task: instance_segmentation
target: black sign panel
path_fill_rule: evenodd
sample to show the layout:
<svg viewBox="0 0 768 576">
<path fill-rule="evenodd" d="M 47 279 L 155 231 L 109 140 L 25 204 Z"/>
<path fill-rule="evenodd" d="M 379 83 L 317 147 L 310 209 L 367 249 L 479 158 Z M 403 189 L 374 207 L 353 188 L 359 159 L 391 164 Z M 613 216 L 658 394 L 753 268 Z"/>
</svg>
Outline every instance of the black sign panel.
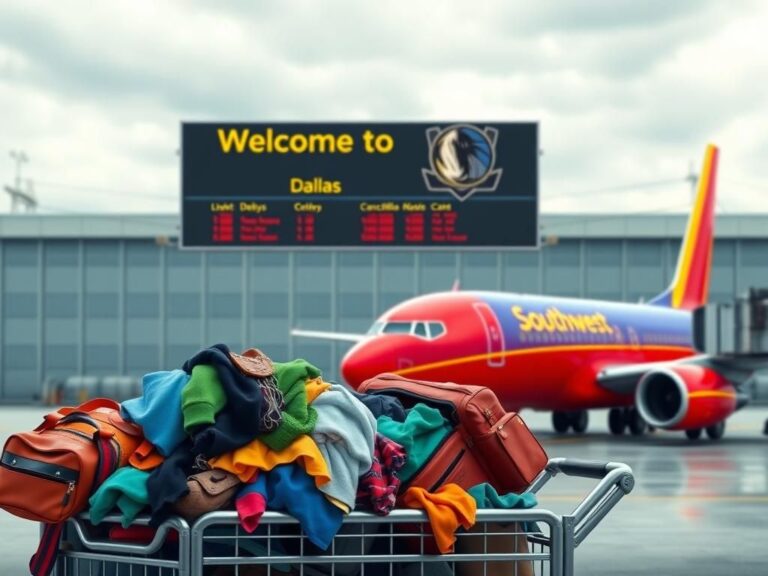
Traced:
<svg viewBox="0 0 768 576">
<path fill-rule="evenodd" d="M 438 249 L 536 247 L 538 243 L 538 137 L 536 123 L 451 122 L 447 123 L 275 123 L 241 124 L 189 123 L 182 124 L 182 246 L 186 248 L 431 248 Z"/>
</svg>

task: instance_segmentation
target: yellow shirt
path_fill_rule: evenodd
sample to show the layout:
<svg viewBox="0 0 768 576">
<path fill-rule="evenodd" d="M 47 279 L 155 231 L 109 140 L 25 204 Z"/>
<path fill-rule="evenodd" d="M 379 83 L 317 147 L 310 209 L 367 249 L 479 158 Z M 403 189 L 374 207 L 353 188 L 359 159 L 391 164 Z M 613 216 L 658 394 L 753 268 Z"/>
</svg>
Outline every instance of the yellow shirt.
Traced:
<svg viewBox="0 0 768 576">
<path fill-rule="evenodd" d="M 311 379 L 307 379 L 305 383 L 307 401 L 310 405 L 320 394 L 331 388 L 331 384 L 323 381 L 321 377 Z"/>
<path fill-rule="evenodd" d="M 257 439 L 234 451 L 209 460 L 209 465 L 214 468 L 222 469 L 237 475 L 242 482 L 247 483 L 253 479 L 259 471 L 268 471 L 279 465 L 292 463 L 296 462 L 312 477 L 318 487 L 330 481 L 331 477 L 326 463 L 314 440 L 309 435 L 301 435 L 284 450 L 278 452 L 274 451 L 261 441 Z"/>
<path fill-rule="evenodd" d="M 340 509 L 345 514 L 349 514 L 351 511 L 350 507 L 346 504 L 331 496 L 327 494 L 323 494 L 326 500 L 336 507 Z"/>
</svg>

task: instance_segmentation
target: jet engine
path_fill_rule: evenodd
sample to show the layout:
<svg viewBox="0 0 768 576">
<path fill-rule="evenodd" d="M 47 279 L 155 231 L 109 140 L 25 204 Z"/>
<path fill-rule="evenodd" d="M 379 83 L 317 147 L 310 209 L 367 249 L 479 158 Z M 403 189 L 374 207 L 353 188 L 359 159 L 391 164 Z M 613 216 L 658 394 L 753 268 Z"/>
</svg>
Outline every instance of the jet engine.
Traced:
<svg viewBox="0 0 768 576">
<path fill-rule="evenodd" d="M 641 415 L 649 424 L 658 428 L 670 430 L 685 430 L 712 426 L 724 420 L 737 409 L 737 394 L 731 383 L 715 371 L 705 366 L 693 365 L 680 365 L 650 370 L 641 379 L 636 390 L 636 405 Z"/>
</svg>

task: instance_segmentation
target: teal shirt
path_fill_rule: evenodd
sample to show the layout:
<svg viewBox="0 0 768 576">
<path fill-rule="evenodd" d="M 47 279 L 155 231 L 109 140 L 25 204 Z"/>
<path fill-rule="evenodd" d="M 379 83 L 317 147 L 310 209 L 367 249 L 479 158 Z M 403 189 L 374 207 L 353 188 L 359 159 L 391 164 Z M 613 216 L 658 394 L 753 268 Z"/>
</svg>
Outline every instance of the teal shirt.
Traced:
<svg viewBox="0 0 768 576">
<path fill-rule="evenodd" d="M 525 492 L 521 494 L 517 494 L 511 492 L 504 495 L 499 495 L 494 487 L 487 483 L 472 486 L 468 491 L 469 495 L 475 499 L 478 509 L 500 509 L 531 508 L 537 506 L 537 500 L 535 495 L 530 492 Z"/>
<path fill-rule="evenodd" d="M 105 481 L 89 499 L 90 509 L 90 519 L 93 524 L 99 524 L 116 506 L 123 515 L 122 523 L 123 527 L 129 527 L 138 514 L 149 502 L 147 487 L 147 481 L 150 473 L 127 466 L 118 469 L 112 474 Z"/>
<path fill-rule="evenodd" d="M 452 432 L 452 428 L 447 420 L 443 418 L 439 411 L 424 404 L 418 404 L 408 411 L 405 422 L 396 422 L 388 416 L 380 416 L 377 420 L 379 433 L 404 447 L 407 455 L 407 462 L 399 474 L 402 483 L 407 483 L 432 455 L 445 438 Z"/>
</svg>

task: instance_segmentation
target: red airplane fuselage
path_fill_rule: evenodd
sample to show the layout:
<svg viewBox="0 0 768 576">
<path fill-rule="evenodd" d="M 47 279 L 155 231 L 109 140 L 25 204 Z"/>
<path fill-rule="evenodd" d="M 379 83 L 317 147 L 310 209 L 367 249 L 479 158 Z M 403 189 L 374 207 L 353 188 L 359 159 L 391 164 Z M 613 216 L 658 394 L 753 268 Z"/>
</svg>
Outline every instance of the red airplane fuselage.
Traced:
<svg viewBox="0 0 768 576">
<path fill-rule="evenodd" d="M 490 386 L 509 409 L 575 410 L 633 404 L 633 395 L 621 395 L 602 388 L 595 381 L 600 369 L 611 366 L 672 360 L 693 354 L 690 312 L 657 306 L 534 296 L 492 292 L 447 292 L 421 296 L 404 302 L 384 314 L 374 325 L 366 338 L 351 348 L 342 361 L 341 369 L 346 382 L 356 387 L 367 378 L 383 372 L 391 372 L 416 379 Z"/>
</svg>

